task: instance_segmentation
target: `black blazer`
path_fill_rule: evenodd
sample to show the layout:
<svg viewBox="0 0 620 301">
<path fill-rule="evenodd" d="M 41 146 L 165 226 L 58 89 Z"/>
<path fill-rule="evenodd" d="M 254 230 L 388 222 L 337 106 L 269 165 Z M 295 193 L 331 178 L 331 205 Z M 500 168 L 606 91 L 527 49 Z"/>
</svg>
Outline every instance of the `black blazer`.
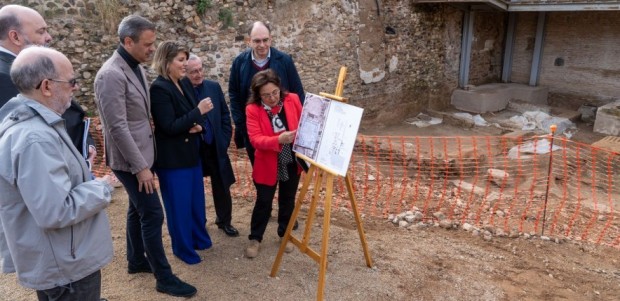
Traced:
<svg viewBox="0 0 620 301">
<path fill-rule="evenodd" d="M 178 81 L 184 93 L 182 94 L 178 89 L 173 82 L 162 77 L 158 76 L 156 80 L 150 85 L 151 107 L 151 112 L 155 127 L 156 157 L 154 167 L 159 168 L 184 168 L 196 166 L 199 161 L 199 144 L 201 137 L 200 133 L 192 134 L 189 133 L 190 128 L 202 121 L 202 116 L 198 108 L 193 102 L 192 94 L 193 92 L 192 87 L 183 81 Z"/>
<path fill-rule="evenodd" d="M 201 85 L 195 88 L 198 92 L 197 100 L 194 93 L 190 95 L 196 105 L 201 100 L 209 96 L 212 99 L 213 109 L 203 116 L 209 124 L 214 135 L 214 141 L 216 152 L 218 167 L 220 176 L 225 187 L 230 187 L 235 181 L 233 169 L 227 152 L 229 147 L 232 135 L 232 130 L 230 112 L 220 85 L 216 81 L 204 80 Z M 206 177 L 211 171 L 205 167 L 202 172 Z M 187 77 L 182 80 L 188 85 L 193 86 Z M 207 156 L 206 151 L 200 155 Z M 202 160 L 203 164 L 206 162 L 206 158 Z"/>
<path fill-rule="evenodd" d="M 13 83 L 10 77 L 10 69 L 15 57 L 7 52 L 0 51 L 0 107 L 1 107 L 12 98 L 16 96 L 19 92 Z"/>
</svg>

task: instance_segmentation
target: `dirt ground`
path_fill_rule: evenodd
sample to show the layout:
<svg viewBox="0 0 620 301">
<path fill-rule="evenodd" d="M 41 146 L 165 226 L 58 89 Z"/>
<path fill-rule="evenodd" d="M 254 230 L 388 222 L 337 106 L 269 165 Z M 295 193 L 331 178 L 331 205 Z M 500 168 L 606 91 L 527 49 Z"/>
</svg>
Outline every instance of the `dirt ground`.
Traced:
<svg viewBox="0 0 620 301">
<path fill-rule="evenodd" d="M 620 251 L 613 248 L 573 242 L 558 243 L 535 239 L 493 237 L 489 242 L 462 230 L 447 230 L 433 226 L 409 230 L 396 227 L 386 220 L 368 217 L 363 218 L 367 241 L 374 266 L 367 268 L 353 217 L 349 212 L 332 212 L 328 258 L 329 262 L 325 286 L 324 300 L 620 300 Z M 173 271 L 181 278 L 196 286 L 200 292 L 192 300 L 316 300 L 319 267 L 314 261 L 297 250 L 289 254 L 285 254 L 277 277 L 270 279 L 269 274 L 279 246 L 274 219 L 269 225 L 258 257 L 252 260 L 243 257 L 243 251 L 246 246 L 253 200 L 247 199 L 234 199 L 233 223 L 241 232 L 241 237 L 229 238 L 213 224 L 214 216 L 212 201 L 207 199 L 208 228 L 214 244 L 211 249 L 199 252 L 204 260 L 198 265 L 186 265 L 172 255 L 168 233 L 164 227 L 164 242 Z M 155 292 L 155 279 L 149 274 L 126 274 L 125 217 L 128 196 L 121 187 L 115 191 L 108 213 L 111 223 L 115 254 L 114 261 L 103 270 L 102 296 L 111 300 L 172 300 L 177 299 Z M 14 274 L 0 275 L 0 300 L 36 300 L 35 292 L 20 287 Z M 435 129 L 415 130 L 428 135 L 434 135 L 436 130 L 454 135 L 473 134 L 472 130 L 459 127 L 444 126 L 442 130 Z M 321 213 L 312 226 L 311 246 L 319 252 L 322 217 Z M 300 228 L 295 234 L 299 237 L 305 224 L 306 213 L 304 208 L 300 220 Z M 411 135 L 412 128 L 408 125 L 387 132 L 403 131 Z M 363 129 L 369 134 L 381 134 L 386 129 Z"/>
</svg>

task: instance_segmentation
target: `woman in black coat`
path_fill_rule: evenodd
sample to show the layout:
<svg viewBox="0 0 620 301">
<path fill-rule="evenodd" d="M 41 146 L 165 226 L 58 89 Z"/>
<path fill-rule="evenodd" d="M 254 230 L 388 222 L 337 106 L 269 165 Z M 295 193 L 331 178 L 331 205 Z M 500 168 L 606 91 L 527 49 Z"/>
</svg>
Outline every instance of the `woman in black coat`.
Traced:
<svg viewBox="0 0 620 301">
<path fill-rule="evenodd" d="M 154 166 L 160 182 L 160 189 L 166 212 L 168 229 L 171 237 L 173 252 L 177 257 L 189 264 L 197 264 L 202 260 L 195 250 L 208 249 L 212 245 L 210 237 L 206 229 L 206 220 L 204 186 L 199 150 L 202 133 L 203 116 L 214 107 L 209 99 L 203 99 L 196 105 L 192 97 L 193 89 L 186 82 L 181 80 L 185 75 L 189 52 L 175 41 L 165 41 L 160 44 L 155 54 L 152 67 L 159 75 L 150 87 L 151 103 L 151 111 L 155 126 L 156 158 Z"/>
</svg>

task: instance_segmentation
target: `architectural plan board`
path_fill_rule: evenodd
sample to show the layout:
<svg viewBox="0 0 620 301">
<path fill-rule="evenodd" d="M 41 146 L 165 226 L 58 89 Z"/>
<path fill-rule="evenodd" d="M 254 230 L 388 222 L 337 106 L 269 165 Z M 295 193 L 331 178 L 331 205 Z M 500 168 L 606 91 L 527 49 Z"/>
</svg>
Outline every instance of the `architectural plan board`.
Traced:
<svg viewBox="0 0 620 301">
<path fill-rule="evenodd" d="M 293 147 L 294 151 L 308 157 L 318 164 L 329 169 L 338 175 L 345 176 L 347 171 L 364 109 L 344 103 L 332 100 L 307 92 L 296 137 Z"/>
</svg>

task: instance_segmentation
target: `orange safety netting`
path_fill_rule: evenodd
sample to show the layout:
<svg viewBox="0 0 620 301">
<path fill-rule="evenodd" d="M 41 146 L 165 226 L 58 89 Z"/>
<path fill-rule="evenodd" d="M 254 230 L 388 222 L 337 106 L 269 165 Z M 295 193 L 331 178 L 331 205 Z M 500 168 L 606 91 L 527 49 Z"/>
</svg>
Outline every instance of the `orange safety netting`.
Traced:
<svg viewBox="0 0 620 301">
<path fill-rule="evenodd" d="M 536 137 L 528 139 L 503 136 L 433 137 L 364 136 L 359 134 L 349 167 L 349 174 L 352 180 L 360 214 L 384 218 L 391 214 L 401 214 L 408 211 L 420 213 L 425 222 L 436 220 L 438 215 L 456 224 L 496 229 L 496 234 L 523 233 L 551 236 L 596 243 L 620 248 L 620 198 L 620 157 L 616 153 L 561 138 L 555 138 L 553 153 L 547 137 Z M 231 188 L 234 198 L 255 198 L 250 164 L 244 149 L 238 150 L 231 146 L 229 153 L 237 181 Z M 351 210 L 343 178 L 337 178 L 332 206 L 337 209 Z M 108 172 L 100 155 L 93 171 L 99 176 Z M 103 154 L 100 130 L 92 130 L 98 145 L 98 153 Z M 92 120 L 95 127 L 99 124 L 98 120 Z"/>
</svg>

